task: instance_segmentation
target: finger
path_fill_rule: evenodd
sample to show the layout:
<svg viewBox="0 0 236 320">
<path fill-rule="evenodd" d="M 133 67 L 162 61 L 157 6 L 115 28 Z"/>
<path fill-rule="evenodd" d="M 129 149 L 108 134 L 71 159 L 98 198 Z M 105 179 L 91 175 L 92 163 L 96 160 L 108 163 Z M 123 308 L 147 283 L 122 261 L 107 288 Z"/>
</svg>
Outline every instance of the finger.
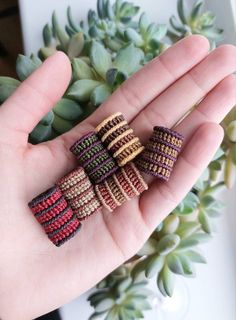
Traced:
<svg viewBox="0 0 236 320">
<path fill-rule="evenodd" d="M 215 50 L 196 66 L 149 104 L 135 119 L 132 124 L 134 128 L 137 128 L 135 132 L 138 136 L 147 137 L 150 133 L 154 125 L 160 124 L 167 127 L 171 127 L 181 119 L 191 107 L 197 103 L 223 79 L 236 70 L 236 47 L 229 45 L 219 47 Z M 218 112 L 216 108 L 214 112 Z"/>
<path fill-rule="evenodd" d="M 143 214 L 143 218 L 147 225 L 152 230 L 174 209 L 192 187 L 209 163 L 219 146 L 223 138 L 223 130 L 220 125 L 212 123 L 205 123 L 200 126 L 187 144 L 179 157 L 174 170 L 169 181 L 167 182 L 162 182 L 155 180 L 151 185 L 148 192 L 144 193 L 140 200 L 140 207 Z"/>
<path fill-rule="evenodd" d="M 89 118 L 84 122 L 72 130 L 63 137 L 69 140 L 69 144 L 79 136 L 77 135 L 87 130 L 87 127 L 93 128 L 106 117 L 113 113 L 120 111 L 124 114 L 125 118 L 130 121 L 150 102 L 163 91 L 200 61 L 208 54 L 209 44 L 207 39 L 198 35 L 194 35 L 185 38 L 174 45 L 158 57 L 154 59 L 122 84 Z M 86 125 L 86 130 L 83 130 L 83 125 Z"/>
<path fill-rule="evenodd" d="M 186 137 L 190 137 L 193 133 L 202 123 L 207 122 L 211 122 L 220 123 L 230 111 L 236 104 L 236 75 L 230 75 L 223 80 L 202 100 L 197 107 L 178 124 L 174 129 L 182 133 Z"/>
<path fill-rule="evenodd" d="M 58 52 L 50 57 L 32 74 L 22 83 L 8 100 L 1 106 L 0 113 L 1 130 L 3 129 L 16 131 L 24 136 L 26 140 L 28 135 L 39 121 L 55 104 L 61 97 L 68 86 L 71 76 L 71 68 L 70 63 L 66 55 L 62 52 Z"/>
</svg>

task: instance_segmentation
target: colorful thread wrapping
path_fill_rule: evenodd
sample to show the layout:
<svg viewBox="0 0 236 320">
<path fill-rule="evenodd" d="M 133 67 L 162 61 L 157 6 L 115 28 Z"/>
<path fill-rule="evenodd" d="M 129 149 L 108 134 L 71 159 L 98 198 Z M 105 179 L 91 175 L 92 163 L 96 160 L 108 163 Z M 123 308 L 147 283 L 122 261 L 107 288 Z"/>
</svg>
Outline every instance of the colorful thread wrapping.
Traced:
<svg viewBox="0 0 236 320">
<path fill-rule="evenodd" d="M 72 153 L 76 156 L 79 162 L 80 166 L 82 166 L 88 175 L 91 180 L 96 184 L 101 182 L 114 173 L 118 168 L 118 167 L 115 161 L 111 156 L 98 137 L 95 132 L 90 132 L 77 141 L 70 149 Z"/>
<path fill-rule="evenodd" d="M 136 156 L 142 152 L 144 148 L 139 140 L 139 138 L 134 135 L 133 130 L 129 126 L 123 115 L 119 112 L 114 114 L 107 118 L 98 125 L 96 129 L 98 136 L 102 142 L 112 154 L 115 159 L 120 167 L 124 166 L 127 163 L 133 160 Z"/>
<path fill-rule="evenodd" d="M 129 200 L 141 194 L 143 191 L 148 189 L 148 187 L 134 163 L 130 162 L 123 167 L 105 181 L 95 186 L 95 190 L 99 199 L 105 208 L 111 212 L 128 200 Z"/>
<path fill-rule="evenodd" d="M 61 190 L 65 198 L 70 205 L 79 220 L 84 220 L 89 216 L 97 212 L 101 209 L 101 204 L 94 191 L 93 185 L 91 183 L 83 168 L 79 167 L 72 171 L 60 180 L 57 184 Z"/>
<path fill-rule="evenodd" d="M 145 149 L 137 160 L 136 162 L 138 169 L 146 173 L 160 178 L 167 181 L 169 180 L 172 170 L 177 159 L 179 153 L 181 149 L 184 137 L 177 132 L 167 128 L 158 126 L 155 126 L 152 134 L 149 140 Z"/>
<path fill-rule="evenodd" d="M 74 213 L 73 213 L 72 209 L 66 200 L 58 186 L 53 186 L 53 187 L 44 192 L 35 198 L 28 204 L 36 219 L 40 223 L 48 237 L 56 246 L 60 246 L 75 235 L 80 228 L 81 224 Z"/>
</svg>

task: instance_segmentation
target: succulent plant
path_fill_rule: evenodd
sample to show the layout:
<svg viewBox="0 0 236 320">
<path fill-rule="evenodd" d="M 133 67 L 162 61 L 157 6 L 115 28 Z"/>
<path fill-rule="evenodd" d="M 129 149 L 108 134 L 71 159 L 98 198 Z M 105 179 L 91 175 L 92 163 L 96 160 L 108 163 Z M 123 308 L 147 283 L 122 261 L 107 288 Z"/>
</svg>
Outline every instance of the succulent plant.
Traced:
<svg viewBox="0 0 236 320">
<path fill-rule="evenodd" d="M 146 287 L 148 283 L 146 280 L 133 280 L 130 274 L 130 268 L 126 266 L 121 266 L 103 280 L 97 285 L 97 291 L 89 296 L 88 298 L 90 305 L 94 307 L 95 311 L 90 317 L 89 320 L 101 319 L 102 316 L 105 320 L 134 319 L 139 319 L 144 318 L 143 312 L 152 308 L 148 300 L 154 293 Z"/>
<path fill-rule="evenodd" d="M 67 25 L 62 28 L 54 11 L 51 22 L 45 25 L 43 29 L 44 47 L 40 48 L 37 55 L 33 54 L 29 57 L 19 55 L 16 64 L 17 79 L 6 77 L 0 77 L 0 103 L 4 102 L 27 77 L 49 56 L 57 50 L 63 50 L 71 60 L 72 70 L 72 79 L 63 97 L 54 107 L 38 124 L 30 134 L 29 141 L 36 144 L 53 138 L 69 130 L 90 114 L 124 81 L 150 60 L 161 53 L 173 43 L 191 33 L 204 35 L 212 42 L 212 49 L 222 37 L 222 30 L 215 26 L 215 16 L 210 12 L 203 12 L 204 1 L 196 1 L 190 10 L 186 9 L 187 0 L 178 0 L 178 11 L 179 19 L 173 16 L 169 19 L 171 29 L 167 31 L 167 26 L 149 22 L 146 13 L 139 14 L 139 7 L 129 2 L 117 0 L 113 4 L 108 0 L 97 0 L 97 11 L 89 10 L 86 22 L 74 19 L 71 8 L 67 10 Z M 160 292 L 165 296 L 171 296 L 174 289 L 175 278 L 180 275 L 192 278 L 195 274 L 194 264 L 207 262 L 198 247 L 203 243 L 211 238 L 215 230 L 215 220 L 221 213 L 223 205 L 217 198 L 216 193 L 226 186 L 232 187 L 236 179 L 236 107 L 225 119 L 222 124 L 225 130 L 225 136 L 222 145 L 202 176 L 185 198 L 155 230 L 138 254 L 99 283 L 94 294 L 89 297 L 90 304 L 96 309 L 90 319 L 102 318 L 116 320 L 138 319 L 143 317 L 143 311 L 151 307 L 147 300 L 151 297 L 151 292 L 147 288 L 148 278 L 155 277 Z"/>
<path fill-rule="evenodd" d="M 222 40 L 222 36 L 223 30 L 219 28 L 215 27 L 215 16 L 212 12 L 208 11 L 203 12 L 204 2 L 203 0 L 199 0 L 195 2 L 191 10 L 188 10 L 185 0 L 178 0 L 177 8 L 179 19 L 178 19 L 173 15 L 170 19 L 170 24 L 172 28 L 169 32 L 169 36 L 173 41 L 177 41 L 187 35 L 192 34 L 199 34 L 203 35 L 209 39 L 212 44 L 213 48 L 218 41 Z"/>
</svg>

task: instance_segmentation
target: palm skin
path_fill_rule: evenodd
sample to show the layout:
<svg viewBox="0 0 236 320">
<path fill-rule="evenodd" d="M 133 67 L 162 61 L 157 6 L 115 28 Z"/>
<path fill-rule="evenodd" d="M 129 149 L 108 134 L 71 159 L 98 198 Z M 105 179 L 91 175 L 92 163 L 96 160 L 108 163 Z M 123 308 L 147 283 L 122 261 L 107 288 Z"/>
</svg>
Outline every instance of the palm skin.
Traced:
<svg viewBox="0 0 236 320">
<path fill-rule="evenodd" d="M 235 104 L 235 76 L 230 74 L 236 70 L 236 49 L 232 46 L 223 46 L 208 54 L 208 41 L 200 36 L 190 36 L 181 41 L 150 63 L 128 80 L 90 117 L 69 132 L 52 141 L 35 146 L 28 144 L 27 139 L 29 133 L 44 114 L 48 112 L 65 91 L 71 76 L 70 64 L 64 53 L 58 53 L 51 57 L 32 75 L 21 86 L 0 108 L 0 157 L 1 169 L 0 192 L 1 205 L 0 216 L 1 251 L 0 274 L 0 318 L 4 320 L 19 319 L 31 319 L 62 305 L 90 288 L 109 273 L 137 252 L 155 228 L 177 205 L 191 188 L 211 159 L 221 142 L 223 135 L 222 129 L 218 124 Z M 105 210 L 87 219 L 78 234 L 62 247 L 57 248 L 49 241 L 30 211 L 27 204 L 32 198 L 52 185 L 58 179 L 76 166 L 76 161 L 68 150 L 71 144 L 83 134 L 94 128 L 102 119 L 118 110 L 123 113 L 138 136 L 145 143 L 154 125 L 162 125 L 174 128 L 185 135 L 184 149 L 178 160 L 169 182 L 162 182 L 146 177 L 150 188 L 140 197 L 128 202 L 111 214 Z M 199 103 L 197 107 L 179 123 L 175 125 L 186 113 L 192 105 Z"/>
</svg>

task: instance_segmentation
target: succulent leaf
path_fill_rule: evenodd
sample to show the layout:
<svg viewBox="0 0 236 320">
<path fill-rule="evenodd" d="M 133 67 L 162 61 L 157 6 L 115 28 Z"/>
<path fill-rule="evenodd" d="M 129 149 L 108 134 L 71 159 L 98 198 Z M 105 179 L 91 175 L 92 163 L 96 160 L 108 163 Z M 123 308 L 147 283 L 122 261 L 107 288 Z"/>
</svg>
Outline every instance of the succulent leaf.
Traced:
<svg viewBox="0 0 236 320">
<path fill-rule="evenodd" d="M 70 38 L 68 46 L 68 51 L 67 53 L 70 59 L 72 59 L 79 56 L 82 51 L 84 47 L 84 36 L 82 32 L 79 32 L 75 34 Z"/>
<path fill-rule="evenodd" d="M 55 114 L 64 119 L 70 121 L 79 120 L 83 113 L 83 112 L 79 104 L 76 102 L 72 100 L 66 98 L 62 98 L 54 107 L 53 110 Z"/>
<path fill-rule="evenodd" d="M 45 126 L 47 126 L 51 125 L 54 119 L 54 115 L 53 111 L 49 111 L 40 121 L 39 123 Z"/>
<path fill-rule="evenodd" d="M 68 89 L 67 94 L 67 96 L 73 98 L 78 101 L 80 102 L 84 102 L 89 101 L 91 95 L 94 89 L 102 83 L 100 82 L 95 80 L 87 79 L 81 79 L 83 80 L 78 80 L 72 84 L 72 86 Z"/>
<path fill-rule="evenodd" d="M 160 255 L 166 255 L 172 251 L 179 245 L 180 241 L 180 237 L 176 234 L 166 234 L 168 235 L 163 236 L 158 243 L 157 247 L 156 248 L 156 252 L 157 250 Z"/>
<path fill-rule="evenodd" d="M 111 94 L 111 88 L 106 84 L 102 84 L 98 86 L 93 90 L 93 91 L 90 98 L 91 101 L 94 106 L 98 106 L 104 102 Z"/>
<path fill-rule="evenodd" d="M 106 74 L 107 70 L 111 68 L 112 64 L 111 56 L 109 52 L 99 43 L 95 41 L 93 41 L 91 47 L 90 53 L 90 57 L 91 63 L 94 68 L 99 75 L 104 79 L 106 79 Z"/>
<path fill-rule="evenodd" d="M 64 119 L 55 114 L 54 120 L 52 124 L 53 129 L 57 132 L 57 133 L 62 134 L 72 129 L 74 125 L 73 122 Z"/>
<path fill-rule="evenodd" d="M 119 50 L 113 63 L 113 66 L 124 73 L 130 75 L 137 71 L 141 66 L 141 62 L 144 57 L 144 53 L 141 49 L 137 48 L 131 43 Z"/>
<path fill-rule="evenodd" d="M 20 84 L 21 82 L 13 78 L 7 77 L 0 77 L 0 103 L 4 102 L 5 100 L 11 96 L 11 95 L 16 89 Z"/>
<path fill-rule="evenodd" d="M 26 56 L 19 54 L 16 63 L 16 71 L 18 76 L 21 81 L 25 80 L 28 76 L 40 66 L 41 62 L 39 59 L 38 61 L 34 60 L 34 61 L 30 58 Z"/>
</svg>

